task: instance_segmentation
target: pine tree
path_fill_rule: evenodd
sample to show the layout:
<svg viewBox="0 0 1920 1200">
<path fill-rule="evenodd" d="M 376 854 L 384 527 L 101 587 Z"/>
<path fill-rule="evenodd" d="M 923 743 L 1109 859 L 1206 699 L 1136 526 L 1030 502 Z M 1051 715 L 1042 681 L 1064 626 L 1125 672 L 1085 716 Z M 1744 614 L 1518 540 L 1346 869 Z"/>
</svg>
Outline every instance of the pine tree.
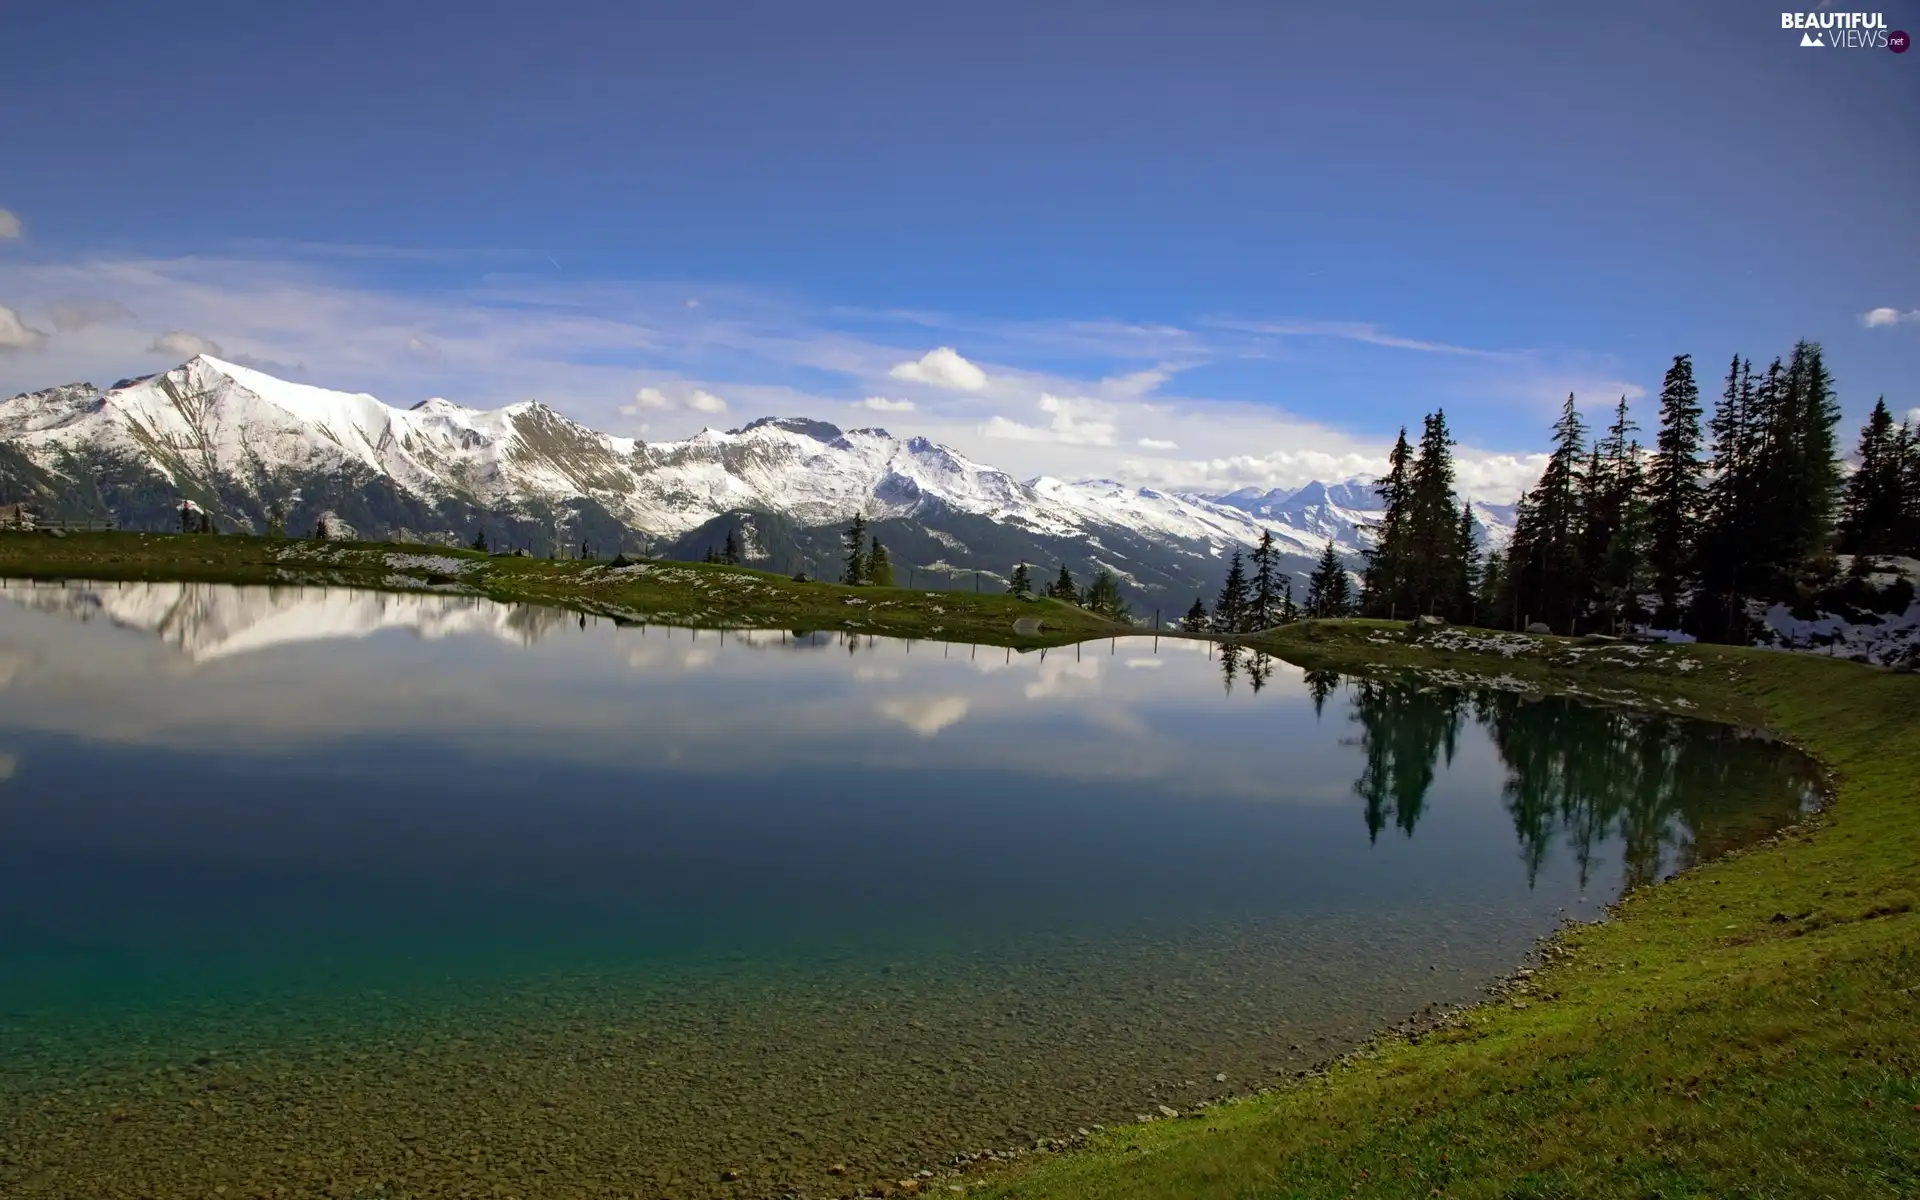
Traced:
<svg viewBox="0 0 1920 1200">
<path fill-rule="evenodd" d="M 868 581 L 873 587 L 894 587 L 893 574 L 887 551 L 878 538 L 874 536 L 871 540 L 867 564 Z"/>
<path fill-rule="evenodd" d="M 735 531 L 731 530 L 727 532 L 722 552 L 722 561 L 728 564 L 736 565 L 740 563 L 742 554 L 740 540 Z"/>
<path fill-rule="evenodd" d="M 1017 565 L 1012 573 L 1008 589 L 1011 594 L 1029 593 L 1032 591 L 1030 572 L 1028 566 L 1024 561 Z"/>
<path fill-rule="evenodd" d="M 1290 624 L 1298 621 L 1300 615 L 1292 594 L 1292 576 L 1281 576 L 1279 586 L 1278 624 Z"/>
<path fill-rule="evenodd" d="M 1538 485 L 1521 499 L 1508 560 L 1511 593 L 1518 611 L 1512 615 L 1520 622 L 1541 621 L 1556 629 L 1570 632 L 1580 615 L 1585 590 L 1580 552 L 1581 530 L 1580 509 L 1585 453 L 1585 428 L 1571 394 L 1553 428 L 1554 448 Z"/>
<path fill-rule="evenodd" d="M 589 546 L 587 541 L 584 537 L 579 552 L 579 557 L 581 561 L 588 561 L 591 557 Z"/>
<path fill-rule="evenodd" d="M 1686 575 L 1692 570 L 1696 527 L 1702 504 L 1700 449 L 1702 444 L 1700 397 L 1689 354 L 1676 356 L 1663 381 L 1660 402 L 1660 424 L 1655 451 L 1647 475 L 1647 542 L 1654 589 L 1660 594 L 1659 624 L 1667 629 L 1677 627 L 1679 595 Z"/>
<path fill-rule="evenodd" d="M 1076 605 L 1080 603 L 1081 598 L 1077 587 L 1066 564 L 1062 562 L 1057 579 L 1049 588 L 1047 593 L 1050 597 Z"/>
<path fill-rule="evenodd" d="M 1254 567 L 1248 625 L 1253 630 L 1268 628 L 1282 622 L 1280 596 L 1276 583 L 1277 578 L 1276 565 L 1278 554 L 1271 531 L 1263 528 L 1261 538 L 1250 557 Z"/>
<path fill-rule="evenodd" d="M 1086 591 L 1085 605 L 1089 610 L 1110 620 L 1124 621 L 1130 618 L 1129 609 L 1120 592 L 1117 577 L 1105 566 L 1097 570 Z"/>
<path fill-rule="evenodd" d="M 868 527 L 864 514 L 856 513 L 844 537 L 844 543 L 847 553 L 842 579 L 843 584 L 858 586 L 866 584 L 869 578 L 869 564 L 867 547 Z"/>
<path fill-rule="evenodd" d="M 1451 456 L 1452 439 L 1442 409 L 1424 417 L 1420 446 L 1408 477 L 1407 542 L 1402 557 L 1402 592 L 1407 616 L 1436 612 L 1452 616 L 1451 606 L 1458 597 L 1462 549 L 1457 537 L 1456 502 L 1453 489 L 1455 472 Z"/>
<path fill-rule="evenodd" d="M 1472 621 L 1478 618 L 1478 593 L 1482 568 L 1480 550 L 1474 536 L 1475 520 L 1471 502 L 1463 502 L 1454 534 L 1456 549 L 1456 566 L 1451 583 L 1452 598 L 1449 606 L 1451 618 L 1457 621 Z"/>
<path fill-rule="evenodd" d="M 1507 555 L 1498 550 L 1488 552 L 1479 574 L 1473 607 L 1474 619 L 1480 624 L 1497 628 L 1511 624 L 1510 614 L 1512 602 L 1507 575 Z"/>
<path fill-rule="evenodd" d="M 324 541 L 329 540 L 330 533 L 328 525 L 324 518 L 316 522 L 314 537 L 315 540 Z"/>
<path fill-rule="evenodd" d="M 1220 595 L 1214 607 L 1214 627 L 1217 632 L 1230 633 L 1246 632 L 1250 616 L 1250 598 L 1241 552 L 1236 547 L 1231 554 L 1228 572 Z"/>
<path fill-rule="evenodd" d="M 1348 605 L 1349 584 L 1347 574 L 1336 554 L 1333 542 L 1330 538 L 1309 578 L 1306 599 L 1306 610 L 1309 617 L 1324 618 L 1343 616 Z"/>
<path fill-rule="evenodd" d="M 1900 544 L 1905 553 L 1920 557 L 1920 429 L 1908 421 L 1903 421 L 1896 434 L 1896 448 L 1893 456 L 1902 464 L 1900 472 L 1903 501 L 1903 519 L 1901 527 L 1904 531 Z"/>
<path fill-rule="evenodd" d="M 1203 600 L 1197 596 L 1181 623 L 1182 630 L 1189 632 L 1206 632 L 1210 626 L 1210 618 Z"/>
<path fill-rule="evenodd" d="M 476 530 L 476 534 L 470 548 L 485 553 L 488 549 L 488 544 L 483 527 Z"/>
<path fill-rule="evenodd" d="M 1375 486 L 1384 510 L 1381 519 L 1368 530 L 1371 542 L 1365 553 L 1366 563 L 1362 576 L 1361 604 L 1368 616 L 1392 615 L 1402 604 L 1410 522 L 1410 497 L 1409 467 L 1411 452 L 1403 426 L 1389 457 L 1389 473 Z"/>
<path fill-rule="evenodd" d="M 1847 483 L 1839 530 L 1839 550 L 1856 555 L 1896 554 L 1905 548 L 1907 508 L 1905 493 L 1906 452 L 1883 396 L 1876 404 L 1860 436 L 1857 452 L 1859 465 Z"/>
<path fill-rule="evenodd" d="M 1758 398 L 1750 361 L 1734 355 L 1723 392 L 1708 425 L 1711 447 L 1711 473 L 1703 494 L 1701 527 L 1695 557 L 1701 592 L 1691 607 L 1690 625 L 1703 636 L 1728 638 L 1745 631 L 1734 628 L 1744 620 L 1738 616 L 1741 595 L 1750 570 L 1756 524 L 1754 479 L 1760 452 L 1759 424 L 1754 415 Z"/>
</svg>

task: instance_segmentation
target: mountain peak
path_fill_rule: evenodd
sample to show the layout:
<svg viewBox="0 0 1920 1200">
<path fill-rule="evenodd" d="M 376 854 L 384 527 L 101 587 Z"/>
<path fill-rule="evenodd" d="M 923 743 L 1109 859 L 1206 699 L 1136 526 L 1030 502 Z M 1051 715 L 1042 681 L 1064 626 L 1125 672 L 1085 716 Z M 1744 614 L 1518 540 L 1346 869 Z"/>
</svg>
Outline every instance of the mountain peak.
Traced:
<svg viewBox="0 0 1920 1200">
<path fill-rule="evenodd" d="M 779 429 L 804 435 L 828 445 L 844 436 L 837 426 L 830 423 L 802 417 L 784 417 L 766 416 L 753 421 L 739 429 L 728 431 L 736 436 L 765 428 Z"/>
</svg>

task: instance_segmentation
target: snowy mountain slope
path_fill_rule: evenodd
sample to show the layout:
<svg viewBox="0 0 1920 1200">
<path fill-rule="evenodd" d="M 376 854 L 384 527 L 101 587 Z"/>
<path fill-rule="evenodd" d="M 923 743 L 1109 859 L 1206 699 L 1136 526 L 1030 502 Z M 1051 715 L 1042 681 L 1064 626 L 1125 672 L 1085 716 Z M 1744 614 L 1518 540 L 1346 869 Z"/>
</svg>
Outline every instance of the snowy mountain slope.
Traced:
<svg viewBox="0 0 1920 1200">
<path fill-rule="evenodd" d="M 860 511 L 926 553 L 904 562 L 1004 571 L 1012 561 L 1100 563 L 1153 589 L 1209 581 L 1229 548 L 1250 546 L 1271 529 L 1286 555 L 1311 560 L 1331 537 L 1342 554 L 1357 555 L 1378 503 L 1367 480 L 1311 485 L 1294 492 L 1240 492 L 1218 497 L 1135 488 L 1108 480 L 1072 482 L 1044 477 L 1024 482 L 924 438 L 898 438 L 881 429 L 845 429 L 802 418 L 766 418 L 732 431 L 706 430 L 684 441 L 647 443 L 592 431 L 538 402 L 479 412 L 437 398 L 400 410 L 371 397 L 293 383 L 204 355 L 165 373 L 102 390 L 80 383 L 0 401 L 0 474 L 74 515 L 117 516 L 124 524 L 166 527 L 186 497 L 230 528 L 261 529 L 279 519 L 290 532 L 306 532 L 320 519 L 373 536 L 465 541 L 480 527 L 491 539 L 545 552 L 584 541 L 601 549 L 698 542 L 732 514 L 775 516 L 792 532 L 840 526 Z M 786 542 L 805 564 L 831 560 L 831 540 L 794 533 Z M 1490 537 L 1501 541 L 1509 515 L 1481 506 Z"/>
</svg>

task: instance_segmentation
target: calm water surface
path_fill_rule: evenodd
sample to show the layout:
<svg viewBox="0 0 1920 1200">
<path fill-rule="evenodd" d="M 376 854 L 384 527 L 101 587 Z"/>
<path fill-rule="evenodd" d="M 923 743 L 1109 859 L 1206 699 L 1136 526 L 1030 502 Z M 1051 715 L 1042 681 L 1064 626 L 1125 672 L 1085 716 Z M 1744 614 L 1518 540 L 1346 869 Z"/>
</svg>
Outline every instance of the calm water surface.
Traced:
<svg viewBox="0 0 1920 1200">
<path fill-rule="evenodd" d="M 1813 794 L 1811 765 L 1782 746 L 1724 729 L 1518 696 L 1347 680 L 1188 642 L 1136 639 L 1037 653 L 858 637 L 633 628 L 473 599 L 304 588 L 0 584 L 0 1195 L 207 1195 L 218 1185 L 286 1195 L 835 1195 L 952 1157 L 1253 1088 L 1431 1004 L 1464 1001 L 1566 916 L 1593 917 L 1622 889 L 1789 822 Z"/>
</svg>

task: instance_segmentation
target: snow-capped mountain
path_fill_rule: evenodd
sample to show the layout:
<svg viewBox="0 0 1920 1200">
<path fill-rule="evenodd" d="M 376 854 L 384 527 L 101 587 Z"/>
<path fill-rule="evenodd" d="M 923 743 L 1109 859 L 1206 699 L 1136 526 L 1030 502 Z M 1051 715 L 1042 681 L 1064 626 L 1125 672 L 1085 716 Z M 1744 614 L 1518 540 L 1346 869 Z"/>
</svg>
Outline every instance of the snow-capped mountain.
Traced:
<svg viewBox="0 0 1920 1200">
<path fill-rule="evenodd" d="M 1015 561 L 1070 565 L 1078 574 L 1105 564 L 1139 593 L 1214 587 L 1219 557 L 1270 530 L 1302 572 L 1329 539 L 1351 556 L 1377 503 L 1364 479 L 1281 492 L 1211 496 L 1136 488 L 1106 480 L 1017 479 L 942 445 L 873 428 L 848 430 L 805 418 L 766 418 L 727 432 L 707 430 L 683 441 L 650 443 L 594 432 L 536 401 L 480 412 L 437 398 L 403 410 L 374 398 L 293 383 L 202 355 L 166 373 L 102 388 L 76 383 L 0 401 L 0 480 L 58 514 L 114 517 L 130 527 L 175 528 L 183 499 L 193 501 L 229 529 L 309 532 L 320 519 L 364 537 L 463 542 L 484 529 L 490 541 L 545 552 L 586 542 L 600 552 L 623 548 L 697 556 L 737 532 L 750 560 L 781 569 L 831 570 L 840 526 L 863 511 L 901 564 L 1005 575 Z M 1485 507 L 1480 515 L 1496 538 L 1505 532 L 1507 514 Z"/>
</svg>

